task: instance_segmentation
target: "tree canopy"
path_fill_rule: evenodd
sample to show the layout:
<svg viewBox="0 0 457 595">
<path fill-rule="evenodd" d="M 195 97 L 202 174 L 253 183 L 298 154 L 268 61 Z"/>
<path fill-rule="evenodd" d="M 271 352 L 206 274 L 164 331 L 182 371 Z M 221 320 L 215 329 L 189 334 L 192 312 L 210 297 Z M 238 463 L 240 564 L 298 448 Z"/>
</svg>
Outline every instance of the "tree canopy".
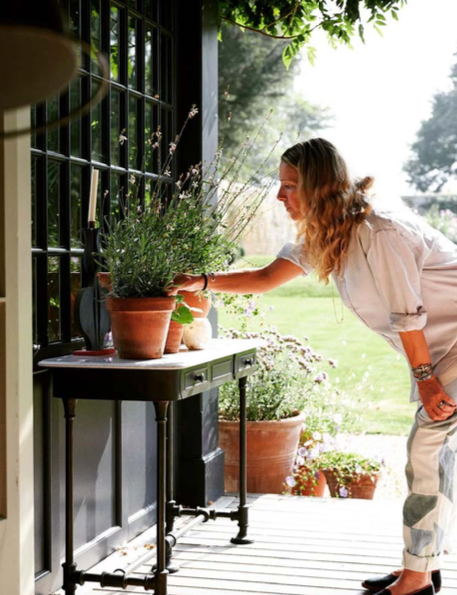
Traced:
<svg viewBox="0 0 457 595">
<path fill-rule="evenodd" d="M 457 176 L 457 62 L 452 68 L 450 76 L 452 87 L 450 91 L 437 93 L 432 100 L 432 113 L 429 119 L 422 122 L 415 141 L 411 147 L 412 157 L 405 165 L 404 169 L 409 175 L 408 181 L 421 191 L 434 191 L 439 192 L 449 180 Z"/>
<path fill-rule="evenodd" d="M 285 41 L 282 53 L 284 63 L 288 68 L 294 56 L 298 54 L 302 47 L 306 47 L 310 61 L 314 60 L 315 50 L 311 44 L 313 32 L 320 29 L 326 32 L 330 43 L 334 45 L 341 43 L 350 45 L 352 38 L 357 35 L 364 41 L 365 25 L 369 23 L 381 34 L 381 28 L 387 25 L 386 14 L 390 13 L 393 18 L 398 20 L 398 11 L 406 4 L 407 0 L 219 0 L 219 12 L 220 26 L 225 23 L 272 38 Z M 220 27 L 220 35 L 224 35 Z"/>
</svg>

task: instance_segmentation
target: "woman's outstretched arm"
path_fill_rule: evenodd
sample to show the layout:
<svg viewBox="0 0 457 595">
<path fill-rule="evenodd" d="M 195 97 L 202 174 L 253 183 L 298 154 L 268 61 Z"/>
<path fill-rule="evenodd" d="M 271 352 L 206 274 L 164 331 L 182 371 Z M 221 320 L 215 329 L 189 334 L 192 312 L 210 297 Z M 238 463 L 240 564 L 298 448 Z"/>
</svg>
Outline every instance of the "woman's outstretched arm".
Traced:
<svg viewBox="0 0 457 595">
<path fill-rule="evenodd" d="M 303 269 L 299 266 L 283 258 L 277 258 L 271 263 L 261 268 L 251 269 L 245 269 L 237 271 L 214 273 L 214 280 L 208 279 L 208 289 L 212 291 L 224 293 L 251 294 L 261 294 L 269 291 L 285 283 L 298 276 L 303 274 Z M 198 291 L 203 289 L 204 281 L 203 275 L 198 275 L 178 274 L 173 281 L 173 286 L 168 290 L 168 295 L 175 295 L 179 290 L 192 291 Z"/>
</svg>

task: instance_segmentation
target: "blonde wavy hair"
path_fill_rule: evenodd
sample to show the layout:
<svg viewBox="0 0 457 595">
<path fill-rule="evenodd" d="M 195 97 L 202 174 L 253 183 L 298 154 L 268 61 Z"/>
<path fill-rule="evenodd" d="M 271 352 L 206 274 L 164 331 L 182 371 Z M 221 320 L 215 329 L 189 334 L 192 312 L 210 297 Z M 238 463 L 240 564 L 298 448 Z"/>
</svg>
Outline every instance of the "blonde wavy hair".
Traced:
<svg viewBox="0 0 457 595">
<path fill-rule="evenodd" d="M 298 143 L 285 151 L 281 157 L 282 161 L 298 170 L 298 189 L 301 217 L 297 222 L 298 238 L 304 240 L 303 249 L 307 261 L 314 267 L 320 280 L 327 284 L 329 276 L 334 270 L 338 275 L 342 272 L 347 254 L 353 228 L 363 222 L 372 209 L 365 192 L 373 185 L 374 178 L 368 176 L 362 179 L 351 180 L 346 163 L 335 147 L 329 142 L 320 138 L 314 138 L 307 141 Z"/>
</svg>

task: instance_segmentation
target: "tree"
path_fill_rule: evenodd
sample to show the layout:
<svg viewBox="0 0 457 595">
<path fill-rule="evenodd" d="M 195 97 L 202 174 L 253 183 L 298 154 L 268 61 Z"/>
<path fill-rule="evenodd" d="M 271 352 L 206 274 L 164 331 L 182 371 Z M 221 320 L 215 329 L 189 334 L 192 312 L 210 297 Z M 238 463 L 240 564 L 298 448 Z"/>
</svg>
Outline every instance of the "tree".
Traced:
<svg viewBox="0 0 457 595">
<path fill-rule="evenodd" d="M 313 32 L 319 28 L 327 33 L 329 41 L 333 46 L 339 43 L 350 45 L 351 40 L 357 33 L 364 42 L 364 17 L 381 35 L 381 28 L 387 24 L 386 13 L 390 13 L 393 18 L 398 20 L 398 12 L 405 4 L 407 0 L 219 0 L 220 31 L 223 38 L 222 23 L 234 25 L 245 30 L 253 31 L 264 36 L 285 41 L 283 49 L 283 61 L 287 68 L 304 45 L 308 52 L 308 57 L 312 62 L 316 51 L 310 44 Z"/>
<path fill-rule="evenodd" d="M 229 87 L 228 99 L 219 101 L 220 135 L 223 141 L 225 159 L 233 157 L 246 138 L 259 128 L 273 108 L 273 114 L 266 124 L 254 149 L 247 157 L 245 165 L 241 173 L 241 177 L 251 175 L 266 157 L 275 140 L 282 134 L 282 139 L 277 151 L 272 157 L 276 165 L 281 151 L 295 142 L 298 131 L 302 140 L 329 124 L 330 118 L 327 110 L 312 104 L 297 96 L 293 89 L 294 80 L 300 64 L 296 60 L 289 70 L 285 70 L 282 61 L 284 43 L 232 27 L 225 32 L 224 40 L 219 49 L 219 90 L 221 98 Z M 232 112 L 231 122 L 227 123 L 228 112 Z"/>
<path fill-rule="evenodd" d="M 442 188 L 451 178 L 455 178 L 457 173 L 457 62 L 452 68 L 450 77 L 452 84 L 452 89 L 446 92 L 442 92 L 435 95 L 432 102 L 432 116 L 427 120 L 423 121 L 417 134 L 417 139 L 411 147 L 413 157 L 405 164 L 404 169 L 409 175 L 409 182 L 421 191 L 434 191 L 439 192 Z"/>
</svg>

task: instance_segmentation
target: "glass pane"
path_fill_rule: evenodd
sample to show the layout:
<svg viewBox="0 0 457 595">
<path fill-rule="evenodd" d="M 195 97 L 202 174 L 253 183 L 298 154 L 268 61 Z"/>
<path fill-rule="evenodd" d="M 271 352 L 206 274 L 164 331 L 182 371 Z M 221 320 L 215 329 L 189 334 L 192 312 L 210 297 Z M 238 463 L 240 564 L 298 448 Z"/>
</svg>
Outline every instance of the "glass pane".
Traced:
<svg viewBox="0 0 457 595">
<path fill-rule="evenodd" d="M 161 163 L 159 163 L 159 171 L 161 172 L 164 168 L 167 162 L 167 169 L 169 169 L 170 159 L 170 143 L 175 141 L 175 137 L 172 125 L 172 114 L 170 111 L 162 110 L 161 113 L 161 131 L 163 135 L 161 143 L 160 151 L 161 159 Z"/>
<path fill-rule="evenodd" d="M 138 105 L 138 101 L 135 97 L 129 96 L 129 127 L 128 131 L 129 157 L 129 165 L 131 168 L 138 169 L 138 146 L 137 123 Z"/>
<path fill-rule="evenodd" d="M 137 0 L 128 0 L 129 7 L 135 9 L 137 9 Z"/>
<path fill-rule="evenodd" d="M 32 211 L 31 215 L 32 231 L 32 246 L 37 247 L 37 224 L 36 219 L 37 197 L 37 158 L 32 157 L 31 164 L 31 195 Z"/>
<path fill-rule="evenodd" d="M 73 247 L 80 248 L 82 244 L 81 229 L 81 208 L 82 186 L 82 167 L 74 165 L 71 168 L 71 188 L 70 192 L 71 196 L 71 210 L 70 233 L 70 246 Z"/>
<path fill-rule="evenodd" d="M 155 145 L 158 141 L 157 133 L 158 129 L 158 106 L 152 103 L 147 102 L 145 108 L 145 167 L 148 172 L 158 173 L 158 160 L 159 148 Z"/>
<path fill-rule="evenodd" d="M 155 6 L 156 2 L 155 0 L 143 0 L 143 11 L 144 15 L 148 18 L 153 18 L 152 5 L 154 4 Z"/>
<path fill-rule="evenodd" d="M 157 61 L 158 53 L 158 30 L 153 27 L 147 27 L 145 34 L 145 93 L 149 95 L 154 96 L 158 94 L 158 65 Z"/>
<path fill-rule="evenodd" d="M 98 103 L 92 111 L 92 118 L 91 122 L 92 134 L 92 159 L 99 161 L 103 161 L 104 157 L 102 142 L 102 103 Z M 92 95 L 96 94 L 100 85 L 94 80 L 92 86 Z"/>
<path fill-rule="evenodd" d="M 53 122 L 57 120 L 59 116 L 59 95 L 56 94 L 47 100 L 46 107 L 46 120 L 49 124 L 49 122 Z M 51 130 L 47 133 L 48 145 L 48 150 L 52 151 L 59 152 L 60 146 L 60 139 L 59 128 Z"/>
<path fill-rule="evenodd" d="M 80 0 L 70 0 L 69 5 L 69 27 L 71 32 L 75 34 L 78 38 L 81 32 L 80 7 Z"/>
<path fill-rule="evenodd" d="M 49 342 L 59 341 L 61 338 L 60 302 L 60 259 L 57 257 L 49 257 L 48 260 L 48 338 Z"/>
<path fill-rule="evenodd" d="M 116 6 L 110 6 L 110 60 L 111 80 L 120 82 L 120 58 L 119 45 L 120 11 Z"/>
<path fill-rule="evenodd" d="M 97 61 L 95 58 L 96 53 L 101 50 L 101 23 L 100 0 L 91 0 L 91 33 L 92 55 L 91 67 L 93 72 L 100 75 L 100 69 Z"/>
<path fill-rule="evenodd" d="M 171 31 L 172 25 L 172 5 L 173 3 L 168 0 L 160 0 L 160 22 L 163 27 Z"/>
<path fill-rule="evenodd" d="M 125 133 L 126 131 L 121 129 L 121 94 L 117 90 L 113 89 L 111 91 L 111 117 L 110 121 L 111 129 L 110 139 L 111 145 L 111 162 L 115 165 L 120 165 L 120 147 L 125 144 L 128 140 Z"/>
<path fill-rule="evenodd" d="M 70 262 L 70 273 L 71 295 L 70 299 L 71 301 L 71 338 L 81 337 L 81 333 L 79 329 L 75 323 L 74 313 L 74 309 L 77 295 L 79 290 L 81 286 L 81 259 L 78 257 L 72 256 Z"/>
<path fill-rule="evenodd" d="M 81 157 L 82 155 L 82 122 L 80 117 L 71 123 L 71 155 Z M 82 99 L 81 95 L 82 89 L 82 81 L 80 77 L 71 83 L 70 88 L 70 107 L 71 113 L 82 106 Z"/>
<path fill-rule="evenodd" d="M 128 37 L 128 82 L 130 87 L 137 88 L 137 36 L 138 20 L 134 18 L 129 18 Z"/>
<path fill-rule="evenodd" d="M 123 213 L 124 197 L 123 177 L 115 174 L 111 172 L 111 191 L 108 197 L 110 201 L 110 225 L 121 219 Z"/>
<path fill-rule="evenodd" d="M 50 160 L 48 164 L 48 246 L 60 246 L 59 221 L 59 200 L 60 178 L 60 163 Z"/>
</svg>

